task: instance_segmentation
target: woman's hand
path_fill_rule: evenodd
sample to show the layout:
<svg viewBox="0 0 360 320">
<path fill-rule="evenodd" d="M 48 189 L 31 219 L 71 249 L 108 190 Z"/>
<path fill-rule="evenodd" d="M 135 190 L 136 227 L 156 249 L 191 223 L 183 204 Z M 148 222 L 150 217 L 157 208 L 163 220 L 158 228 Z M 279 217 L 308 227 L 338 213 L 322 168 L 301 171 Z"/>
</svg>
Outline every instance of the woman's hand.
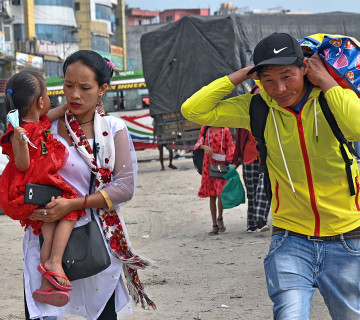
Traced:
<svg viewBox="0 0 360 320">
<path fill-rule="evenodd" d="M 213 151 L 211 147 L 204 145 L 201 146 L 201 147 L 204 151 L 206 155 L 211 156 L 213 155 Z"/>
<path fill-rule="evenodd" d="M 74 203 L 76 199 L 68 199 L 60 197 L 56 199 L 52 196 L 51 202 L 47 204 L 44 208 L 34 210 L 32 214 L 29 218 L 31 220 L 41 221 L 48 222 L 54 222 L 59 220 L 72 211 L 80 209 L 76 208 Z"/>
</svg>

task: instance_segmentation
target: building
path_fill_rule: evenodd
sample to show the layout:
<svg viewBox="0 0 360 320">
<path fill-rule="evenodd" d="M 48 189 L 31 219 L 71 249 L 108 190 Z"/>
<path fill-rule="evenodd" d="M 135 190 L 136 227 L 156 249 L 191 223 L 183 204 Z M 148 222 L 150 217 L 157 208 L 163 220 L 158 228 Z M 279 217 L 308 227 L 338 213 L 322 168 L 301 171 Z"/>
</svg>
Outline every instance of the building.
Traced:
<svg viewBox="0 0 360 320">
<path fill-rule="evenodd" d="M 159 11 L 142 10 L 138 8 L 130 8 L 126 5 L 125 12 L 128 21 L 127 24 L 129 26 L 148 25 L 156 23 L 158 23 Z"/>
<path fill-rule="evenodd" d="M 13 16 L 14 38 L 16 54 L 16 67 L 17 71 L 26 66 L 30 65 L 43 71 L 46 77 L 60 76 L 62 70 L 62 62 L 66 56 L 79 49 L 76 34 L 78 30 L 75 16 L 74 5 L 74 0 L 60 0 L 55 2 L 51 0 L 13 0 Z"/>
<path fill-rule="evenodd" d="M 182 17 L 192 15 L 209 16 L 210 14 L 210 9 L 168 9 L 168 10 L 161 11 L 159 15 L 160 19 L 160 23 L 162 23 L 173 22 L 181 19 Z"/>
</svg>

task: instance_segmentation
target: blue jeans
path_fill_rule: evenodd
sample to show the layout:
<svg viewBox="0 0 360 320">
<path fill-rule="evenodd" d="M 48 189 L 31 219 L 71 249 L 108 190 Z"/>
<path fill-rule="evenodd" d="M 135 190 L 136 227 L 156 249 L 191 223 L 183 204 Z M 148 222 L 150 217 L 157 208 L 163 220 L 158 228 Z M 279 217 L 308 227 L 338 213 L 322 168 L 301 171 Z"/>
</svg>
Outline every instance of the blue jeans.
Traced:
<svg viewBox="0 0 360 320">
<path fill-rule="evenodd" d="M 305 238 L 288 235 L 288 230 L 282 235 L 274 235 L 271 241 L 270 250 L 264 262 L 266 278 L 269 296 L 273 302 L 274 320 L 309 320 L 311 303 L 314 291 L 318 289 L 323 297 L 332 318 L 339 320 L 360 320 L 360 239 L 343 240 L 333 241 L 312 241 Z"/>
</svg>

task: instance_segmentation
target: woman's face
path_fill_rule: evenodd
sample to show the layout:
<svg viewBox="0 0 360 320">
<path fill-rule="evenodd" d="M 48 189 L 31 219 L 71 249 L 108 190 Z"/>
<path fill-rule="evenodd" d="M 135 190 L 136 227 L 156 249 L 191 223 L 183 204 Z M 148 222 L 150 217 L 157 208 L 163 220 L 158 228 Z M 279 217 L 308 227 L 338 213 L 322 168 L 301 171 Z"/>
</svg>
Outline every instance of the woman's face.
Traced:
<svg viewBox="0 0 360 320">
<path fill-rule="evenodd" d="M 64 87 L 64 93 L 66 97 L 68 108 L 77 118 L 85 119 L 87 115 L 92 117 L 96 106 L 101 96 L 106 92 L 107 84 L 104 84 L 101 88 L 96 80 L 95 72 L 90 68 L 79 61 L 68 66 L 65 74 Z"/>
</svg>

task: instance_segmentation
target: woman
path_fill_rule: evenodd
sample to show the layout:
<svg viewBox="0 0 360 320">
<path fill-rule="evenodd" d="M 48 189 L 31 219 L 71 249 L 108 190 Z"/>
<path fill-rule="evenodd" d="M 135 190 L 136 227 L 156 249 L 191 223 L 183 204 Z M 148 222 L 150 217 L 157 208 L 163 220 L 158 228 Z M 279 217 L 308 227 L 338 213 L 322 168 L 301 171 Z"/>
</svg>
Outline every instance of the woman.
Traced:
<svg viewBox="0 0 360 320">
<path fill-rule="evenodd" d="M 206 128 L 204 125 L 200 131 L 199 137 L 194 149 L 204 149 L 204 154 L 202 176 L 201 185 L 198 194 L 199 197 L 203 198 L 210 197 L 210 210 L 212 221 L 212 230 L 208 233 L 210 236 L 218 234 L 218 232 L 225 232 L 226 228 L 223 219 L 223 208 L 221 200 L 221 193 L 227 181 L 223 179 L 215 178 L 210 177 L 209 170 L 210 164 L 222 164 L 231 163 L 235 148 L 231 132 L 229 128 L 209 127 L 205 133 Z M 216 199 L 217 201 L 217 207 L 216 204 Z"/>
<path fill-rule="evenodd" d="M 46 206 L 46 210 L 40 209 L 34 211 L 32 219 L 48 222 L 57 221 L 70 211 L 86 208 L 86 216 L 77 221 L 75 227 L 86 224 L 91 220 L 89 208 L 98 208 L 96 219 L 104 231 L 104 239 L 111 253 L 111 265 L 104 271 L 88 278 L 72 281 L 71 299 L 68 304 L 60 308 L 38 303 L 32 299 L 31 293 L 39 284 L 40 278 L 36 268 L 39 263 L 39 239 L 27 229 L 24 240 L 24 267 L 26 306 L 27 319 L 50 317 L 61 318 L 66 315 L 77 315 L 89 319 L 116 320 L 118 313 L 131 313 L 130 300 L 123 283 L 121 274 L 123 270 L 128 282 L 128 287 L 136 303 L 140 302 L 144 306 L 143 298 L 155 308 L 154 304 L 145 295 L 135 269 L 146 267 L 151 262 L 133 252 L 128 241 L 124 221 L 120 213 L 119 206 L 132 198 L 135 189 L 137 170 L 137 163 L 134 148 L 125 124 L 121 119 L 105 116 L 99 110 L 100 100 L 107 90 L 113 71 L 113 64 L 93 51 L 81 50 L 68 57 L 63 66 L 64 78 L 64 88 L 68 109 L 64 117 L 52 123 L 53 136 L 65 145 L 70 155 L 66 164 L 59 172 L 63 179 L 77 190 L 79 198 L 75 199 L 56 198 Z M 91 172 L 95 174 L 95 190 L 88 196 Z M 96 162 L 92 153 L 94 138 L 97 152 Z"/>
</svg>

